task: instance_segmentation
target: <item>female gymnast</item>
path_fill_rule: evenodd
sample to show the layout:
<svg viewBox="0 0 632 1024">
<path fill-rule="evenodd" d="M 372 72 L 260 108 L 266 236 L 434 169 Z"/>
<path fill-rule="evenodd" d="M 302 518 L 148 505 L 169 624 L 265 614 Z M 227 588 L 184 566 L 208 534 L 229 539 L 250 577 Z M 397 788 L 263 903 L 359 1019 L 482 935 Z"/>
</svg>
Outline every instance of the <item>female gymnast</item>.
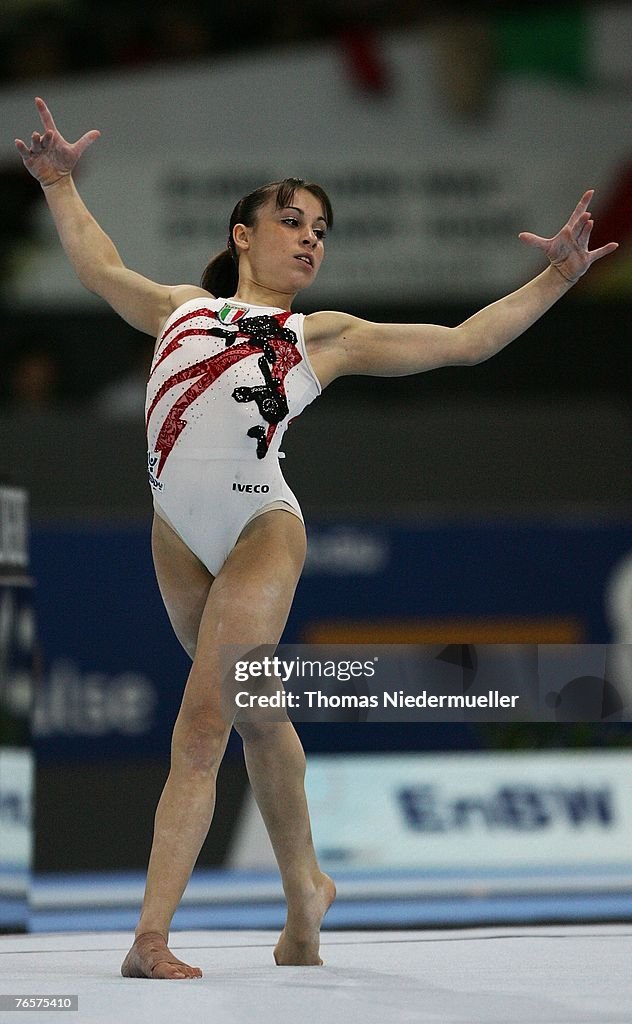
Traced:
<svg viewBox="0 0 632 1024">
<path fill-rule="evenodd" d="M 160 285 L 125 267 L 114 245 L 87 210 L 73 184 L 72 171 L 84 151 L 101 134 L 93 129 L 71 145 L 61 136 L 44 101 L 35 100 L 44 129 L 15 144 L 28 170 L 41 184 L 64 249 L 81 282 L 134 327 L 158 338 L 147 393 L 149 475 L 154 501 L 152 548 L 159 587 L 175 633 L 193 660 L 173 733 L 170 772 L 158 805 L 143 905 L 133 944 L 121 968 L 125 977 L 194 978 L 202 971 L 177 959 L 167 947 L 170 924 L 209 828 L 214 808 L 216 776 L 233 723 L 242 737 L 248 775 L 280 868 L 287 905 L 286 923 L 273 954 L 277 965 L 318 965 L 320 922 L 335 897 L 334 882 L 318 868 L 304 791 L 305 758 L 292 722 L 235 722 L 221 702 L 219 648 L 228 643 L 250 648 L 279 643 L 303 564 L 307 542 L 300 507 L 279 471 L 279 446 L 285 426 L 336 377 L 348 374 L 407 375 L 446 365 L 472 365 L 489 358 L 522 333 L 571 288 L 593 263 L 617 249 L 615 242 L 589 252 L 592 189 L 583 195 L 565 226 L 551 239 L 524 232 L 519 237 L 547 255 L 550 265 L 530 282 L 453 328 L 424 324 L 374 324 L 341 312 L 291 313 L 294 296 L 313 282 L 323 260 L 325 235 L 333 220 L 329 201 L 321 187 L 294 178 L 264 186 L 241 200 L 230 218 L 228 248 L 207 266 L 201 285 Z"/>
</svg>

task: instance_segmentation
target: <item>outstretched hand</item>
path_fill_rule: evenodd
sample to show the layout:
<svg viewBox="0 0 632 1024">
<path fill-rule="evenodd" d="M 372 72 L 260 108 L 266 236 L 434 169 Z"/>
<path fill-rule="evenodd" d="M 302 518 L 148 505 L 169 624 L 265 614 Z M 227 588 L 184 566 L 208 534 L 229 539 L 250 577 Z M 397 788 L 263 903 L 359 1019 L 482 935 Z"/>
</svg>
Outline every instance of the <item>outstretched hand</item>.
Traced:
<svg viewBox="0 0 632 1024">
<path fill-rule="evenodd" d="M 37 96 L 35 101 L 44 130 L 43 132 L 33 131 L 30 149 L 20 138 L 14 141 L 28 171 L 45 187 L 53 184 L 63 177 L 70 175 L 85 149 L 100 136 L 100 132 L 96 130 L 89 131 L 73 144 L 66 141 L 56 127 L 52 114 L 43 100 Z"/>
<path fill-rule="evenodd" d="M 542 250 L 547 256 L 550 262 L 573 285 L 589 268 L 593 262 L 615 251 L 618 247 L 618 243 L 612 242 L 592 251 L 588 251 L 588 243 L 594 222 L 588 208 L 595 191 L 591 189 L 584 193 L 565 226 L 553 238 L 546 238 L 527 232 L 521 232 L 518 237 L 526 243 Z"/>
</svg>

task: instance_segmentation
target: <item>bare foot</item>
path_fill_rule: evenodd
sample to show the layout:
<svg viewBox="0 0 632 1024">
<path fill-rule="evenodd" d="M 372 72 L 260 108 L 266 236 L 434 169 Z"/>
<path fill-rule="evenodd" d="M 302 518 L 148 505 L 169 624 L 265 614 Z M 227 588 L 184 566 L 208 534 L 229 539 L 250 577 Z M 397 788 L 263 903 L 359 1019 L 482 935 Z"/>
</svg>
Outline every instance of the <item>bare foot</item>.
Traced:
<svg viewBox="0 0 632 1024">
<path fill-rule="evenodd" d="M 190 966 L 176 958 L 170 951 L 163 935 L 157 932 L 147 932 L 139 934 L 121 966 L 121 973 L 124 977 L 158 979 L 180 979 L 202 977 L 202 972 L 200 968 Z"/>
<path fill-rule="evenodd" d="M 319 880 L 309 892 L 302 894 L 297 910 L 288 908 L 287 921 L 274 951 L 274 958 L 277 965 L 323 965 L 319 954 L 320 928 L 322 919 L 335 898 L 336 890 L 334 882 L 328 875 L 321 873 Z"/>
</svg>

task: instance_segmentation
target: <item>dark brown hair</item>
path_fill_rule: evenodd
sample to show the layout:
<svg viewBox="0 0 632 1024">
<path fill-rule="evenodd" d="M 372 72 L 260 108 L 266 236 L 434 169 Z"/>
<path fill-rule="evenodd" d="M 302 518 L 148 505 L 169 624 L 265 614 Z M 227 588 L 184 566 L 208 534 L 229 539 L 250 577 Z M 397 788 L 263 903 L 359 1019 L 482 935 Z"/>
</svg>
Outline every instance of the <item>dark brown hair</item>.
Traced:
<svg viewBox="0 0 632 1024">
<path fill-rule="evenodd" d="M 299 178 L 287 178 L 280 181 L 265 184 L 240 199 L 230 216 L 227 248 L 211 259 L 204 271 L 200 283 L 202 287 L 217 297 L 231 297 L 238 287 L 238 254 L 232 234 L 234 226 L 239 223 L 249 226 L 254 226 L 259 209 L 266 203 L 270 196 L 275 195 L 276 209 L 281 209 L 292 204 L 295 192 L 300 188 L 309 192 L 321 202 L 328 228 L 333 226 L 333 213 L 330 201 L 322 187 Z"/>
</svg>

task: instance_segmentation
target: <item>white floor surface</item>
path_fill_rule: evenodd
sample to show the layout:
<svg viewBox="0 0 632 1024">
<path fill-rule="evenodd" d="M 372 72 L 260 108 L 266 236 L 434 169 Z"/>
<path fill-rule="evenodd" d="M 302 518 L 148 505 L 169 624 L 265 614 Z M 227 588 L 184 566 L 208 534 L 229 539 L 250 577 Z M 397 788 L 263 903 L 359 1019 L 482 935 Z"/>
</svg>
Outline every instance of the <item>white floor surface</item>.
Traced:
<svg viewBox="0 0 632 1024">
<path fill-rule="evenodd" d="M 203 979 L 187 981 L 150 981 L 120 978 L 119 966 L 130 942 L 129 932 L 10 935 L 0 936 L 0 994 L 79 995 L 79 1011 L 24 1011 L 27 1022 L 62 1020 L 77 1024 L 274 1024 L 285 1021 L 300 1024 L 380 1024 L 387 1022 L 431 1022 L 435 1024 L 628 1024 L 632 1021 L 632 924 L 476 928 L 417 931 L 335 931 L 323 933 L 322 950 L 325 967 L 275 967 L 271 954 L 278 932 L 258 931 L 187 931 L 171 933 L 171 945 L 178 956 L 204 969 Z M 11 1024 L 20 1018 L 16 1012 L 2 1010 L 0 1020 Z"/>
</svg>

